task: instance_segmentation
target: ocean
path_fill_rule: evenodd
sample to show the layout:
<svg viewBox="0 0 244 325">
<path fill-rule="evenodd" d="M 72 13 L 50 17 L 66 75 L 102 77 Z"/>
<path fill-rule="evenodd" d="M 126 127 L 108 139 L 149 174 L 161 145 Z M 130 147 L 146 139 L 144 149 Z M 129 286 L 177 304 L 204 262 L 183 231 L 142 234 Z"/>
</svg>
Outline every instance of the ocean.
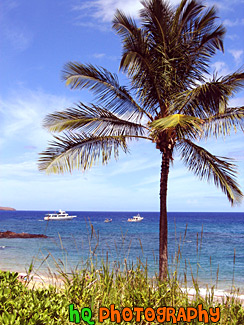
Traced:
<svg viewBox="0 0 244 325">
<path fill-rule="evenodd" d="M 40 274 L 47 275 L 49 267 L 56 273 L 56 263 L 68 272 L 76 268 L 81 268 L 93 252 L 93 261 L 99 267 L 101 260 L 108 258 L 111 266 L 117 261 L 123 265 L 125 257 L 129 265 L 139 260 L 148 267 L 149 276 L 154 276 L 158 269 L 158 264 L 159 212 L 97 212 L 67 211 L 70 215 L 78 215 L 75 219 L 68 221 L 43 221 L 44 215 L 53 211 L 0 211 L 0 231 L 28 232 L 34 234 L 45 234 L 49 238 L 17 239 L 0 239 L 0 269 L 25 272 L 33 261 L 35 271 Z M 185 273 L 190 284 L 192 276 L 197 277 L 201 287 L 215 285 L 218 289 L 231 290 L 233 285 L 243 293 L 244 289 L 244 213 L 216 213 L 168 212 L 168 237 L 169 269 L 171 273 L 176 269 L 175 256 L 180 249 L 180 258 L 177 265 L 179 276 L 183 280 Z M 127 222 L 127 219 L 138 213 L 144 218 L 141 222 L 135 223 Z M 104 223 L 105 218 L 112 218 L 112 223 Z"/>
</svg>

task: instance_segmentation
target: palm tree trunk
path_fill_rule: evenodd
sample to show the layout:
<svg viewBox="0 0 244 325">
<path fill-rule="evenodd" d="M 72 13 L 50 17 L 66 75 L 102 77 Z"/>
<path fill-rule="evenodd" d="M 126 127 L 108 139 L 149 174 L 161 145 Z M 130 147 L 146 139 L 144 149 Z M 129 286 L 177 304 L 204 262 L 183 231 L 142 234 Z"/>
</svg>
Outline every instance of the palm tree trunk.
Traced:
<svg viewBox="0 0 244 325">
<path fill-rule="evenodd" d="M 168 266 L 168 249 L 167 245 L 168 243 L 167 239 L 168 233 L 167 210 L 167 187 L 168 183 L 169 165 L 170 158 L 169 157 L 169 151 L 165 150 L 162 156 L 161 172 L 160 185 L 160 213 L 159 246 L 159 280 L 162 281 L 166 280 L 167 276 Z"/>
</svg>

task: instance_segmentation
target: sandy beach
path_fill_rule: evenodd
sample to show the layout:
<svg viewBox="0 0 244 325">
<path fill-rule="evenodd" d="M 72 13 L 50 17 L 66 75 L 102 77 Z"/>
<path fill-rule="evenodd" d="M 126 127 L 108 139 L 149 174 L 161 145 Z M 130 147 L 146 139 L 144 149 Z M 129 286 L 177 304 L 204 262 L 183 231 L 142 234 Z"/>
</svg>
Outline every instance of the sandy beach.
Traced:
<svg viewBox="0 0 244 325">
<path fill-rule="evenodd" d="M 31 275 L 30 273 L 29 278 L 27 274 L 27 273 L 20 272 L 18 276 L 19 281 L 27 285 L 28 288 L 31 289 L 47 288 L 51 285 L 52 286 L 54 286 L 59 289 L 60 287 L 61 289 L 64 285 L 64 284 L 61 278 L 59 278 L 56 276 L 50 277 L 39 275 Z"/>
<path fill-rule="evenodd" d="M 34 289 L 34 290 L 42 288 L 47 288 L 51 285 L 56 287 L 58 289 L 63 289 L 64 285 L 63 279 L 59 276 L 55 274 L 51 276 L 36 274 L 30 274 L 28 278 L 28 274 L 20 271 L 18 278 L 23 284 L 26 284 L 29 289 Z M 242 306 L 244 306 L 244 294 L 222 290 L 223 289 L 215 289 L 214 292 L 214 300 L 220 303 L 227 300 L 227 298 L 232 299 L 232 298 L 237 299 L 241 301 Z M 196 296 L 196 292 L 195 288 L 189 287 L 187 288 L 182 288 L 182 292 L 187 292 L 188 296 L 192 299 Z M 202 298 L 204 298 L 207 296 L 211 296 L 211 290 L 204 288 L 199 288 L 199 293 Z"/>
<path fill-rule="evenodd" d="M 244 306 L 244 296 L 243 294 L 239 294 L 233 293 L 219 289 L 215 289 L 217 290 L 214 290 L 214 300 L 221 303 L 224 299 L 225 302 L 228 296 L 231 300 L 233 298 L 238 299 L 240 300 L 243 306 Z M 194 297 L 196 294 L 196 290 L 193 288 L 186 288 L 188 289 L 182 288 L 182 289 L 183 292 L 187 292 L 188 296 L 194 298 Z M 205 288 L 199 288 L 199 292 L 201 297 L 205 298 L 205 297 L 210 295 L 211 297 L 211 291 L 210 291 Z"/>
</svg>

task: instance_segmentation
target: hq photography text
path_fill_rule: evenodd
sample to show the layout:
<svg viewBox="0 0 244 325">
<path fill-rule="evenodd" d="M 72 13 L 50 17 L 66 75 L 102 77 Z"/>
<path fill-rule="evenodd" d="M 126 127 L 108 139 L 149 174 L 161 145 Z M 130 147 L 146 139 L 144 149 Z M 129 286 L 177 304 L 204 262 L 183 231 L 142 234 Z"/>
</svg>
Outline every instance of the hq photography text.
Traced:
<svg viewBox="0 0 244 325">
<path fill-rule="evenodd" d="M 185 308 L 181 307 L 177 310 L 172 307 L 161 307 L 154 309 L 150 307 L 146 308 L 140 307 L 136 307 L 132 308 L 126 307 L 121 310 L 116 309 L 114 304 L 110 304 L 109 308 L 105 307 L 100 307 L 99 310 L 97 322 L 102 323 L 106 320 L 119 324 L 123 321 L 128 322 L 134 320 L 139 323 L 143 319 L 149 322 L 157 321 L 159 323 L 171 322 L 176 325 L 180 321 L 190 323 L 197 318 L 199 322 L 204 322 L 206 325 L 210 321 L 213 323 L 217 323 L 220 319 L 220 307 L 213 308 L 209 308 L 209 311 L 203 309 L 203 305 L 201 303 L 196 307 L 198 308 L 190 307 Z M 78 324 L 82 321 L 90 325 L 97 324 L 93 318 L 91 309 L 87 307 L 82 308 L 80 312 L 74 308 L 74 304 L 69 304 L 69 321 Z"/>
</svg>

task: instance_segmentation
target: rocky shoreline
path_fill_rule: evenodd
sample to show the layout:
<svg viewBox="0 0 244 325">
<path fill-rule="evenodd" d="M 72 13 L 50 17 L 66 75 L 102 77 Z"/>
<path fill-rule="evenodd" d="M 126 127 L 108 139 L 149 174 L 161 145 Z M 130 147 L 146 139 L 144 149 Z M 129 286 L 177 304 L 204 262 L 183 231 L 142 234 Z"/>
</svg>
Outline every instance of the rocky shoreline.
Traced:
<svg viewBox="0 0 244 325">
<path fill-rule="evenodd" d="M 21 232 L 23 233 L 17 233 L 10 231 L 6 231 L 4 232 L 0 232 L 0 238 L 48 238 L 48 236 L 41 234 L 32 234 Z"/>
</svg>

